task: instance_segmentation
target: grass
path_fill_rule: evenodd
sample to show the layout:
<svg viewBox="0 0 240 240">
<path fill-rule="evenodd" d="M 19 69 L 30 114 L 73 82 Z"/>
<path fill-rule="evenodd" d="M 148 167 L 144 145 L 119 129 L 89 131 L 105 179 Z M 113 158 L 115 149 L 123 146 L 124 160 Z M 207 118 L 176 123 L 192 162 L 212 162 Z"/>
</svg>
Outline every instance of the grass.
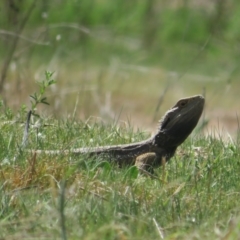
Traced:
<svg viewBox="0 0 240 240">
<path fill-rule="evenodd" d="M 91 159 L 87 156 L 56 156 L 38 155 L 21 151 L 21 145 L 25 119 L 26 105 L 18 112 L 20 103 L 28 103 L 30 94 L 36 86 L 34 80 L 40 80 L 45 69 L 53 70 L 57 84 L 50 87 L 47 97 L 51 105 L 46 115 L 51 114 L 51 118 L 40 118 L 30 129 L 28 148 L 35 149 L 67 149 L 79 147 L 127 143 L 144 139 L 149 135 L 145 132 L 137 131 L 135 125 L 151 128 L 156 125 L 156 119 L 160 116 L 181 97 L 202 93 L 206 88 L 206 118 L 215 121 L 226 119 L 228 125 L 235 126 L 233 134 L 236 133 L 237 114 L 239 94 L 239 70 L 238 31 L 232 32 L 229 24 L 222 36 L 209 36 L 210 32 L 199 33 L 210 19 L 196 14 L 190 7 L 184 18 L 179 14 L 168 12 L 161 8 L 161 26 L 156 25 L 157 34 L 152 46 L 147 47 L 142 44 L 144 29 L 153 22 L 151 17 L 148 24 L 141 24 L 148 19 L 140 20 L 144 14 L 141 1 L 131 7 L 125 4 L 118 13 L 102 9 L 103 15 L 89 14 L 88 7 L 91 1 L 87 1 L 83 9 L 89 19 L 82 20 L 83 14 L 76 14 L 64 7 L 62 12 L 52 10 L 55 4 L 36 8 L 37 11 L 22 34 L 28 38 L 50 43 L 50 46 L 41 46 L 20 40 L 17 47 L 8 70 L 7 80 L 2 95 L 5 105 L 0 107 L 0 239 L 191 239 L 240 239 L 239 191 L 240 187 L 239 174 L 239 142 L 224 142 L 221 136 L 201 136 L 196 132 L 180 147 L 178 152 L 165 167 L 157 169 L 155 173 L 158 179 L 152 179 L 139 175 L 135 166 L 121 169 L 101 159 Z M 65 28 L 54 28 L 54 23 L 60 23 L 67 22 L 88 26 L 91 34 L 85 36 L 71 27 Z M 0 48 L 2 64 L 11 51 L 11 44 L 2 44 Z M 110 119 L 111 124 L 106 124 L 94 118 L 89 118 L 93 113 L 107 120 Z M 128 119 L 131 115 L 133 124 L 122 122 L 117 124 L 111 119 Z M 161 96 L 165 96 L 160 111 L 155 114 L 157 103 Z M 0 33 L 4 43 L 9 43 L 12 38 Z M 50 13 L 46 22 L 40 17 L 42 13 Z M 235 4 L 230 8 L 235 10 L 231 16 L 238 16 Z M 42 117 L 46 108 L 37 108 Z M 109 21 L 109 17 L 113 14 L 115 21 Z M 232 36 L 232 40 L 225 36 L 228 32 Z M 10 31 L 12 26 L 11 24 L 4 27 Z M 5 24 L 9 17 L 3 17 Z M 20 11 L 21 18 L 26 14 Z M 111 8 L 117 5 L 105 5 Z M 76 119 L 85 119 L 84 123 Z M 131 16 L 130 22 L 127 13 Z M 190 31 L 189 26 L 195 31 Z"/>
<path fill-rule="evenodd" d="M 239 194 L 240 184 L 239 173 L 240 169 L 239 154 L 239 146 L 234 143 L 227 143 L 212 137 L 205 137 L 194 134 L 180 147 L 178 152 L 165 167 L 156 170 L 157 180 L 138 175 L 138 170 L 134 167 L 128 167 L 121 169 L 114 165 L 100 159 L 90 159 L 86 156 L 58 156 L 36 155 L 18 150 L 22 140 L 23 125 L 2 121 L 0 127 L 0 156 L 1 160 L 0 177 L 0 196 L 1 200 L 0 217 L 0 239 L 140 239 L 237 239 L 240 235 Z M 101 145 L 132 142 L 145 139 L 148 135 L 140 131 L 135 132 L 128 123 L 120 127 L 114 124 L 105 125 L 94 121 L 82 122 L 69 119 L 62 121 L 54 119 L 46 119 L 37 128 L 31 127 L 28 147 L 34 149 L 65 149 L 89 145 L 96 146 Z"/>
<path fill-rule="evenodd" d="M 11 63 L 8 73 L 8 79 L 2 96 L 7 107 L 0 105 L 0 239 L 167 239 L 238 239 L 240 234 L 239 193 L 240 186 L 239 175 L 239 143 L 223 141 L 221 137 L 201 136 L 197 132 L 182 145 L 177 153 L 165 167 L 157 169 L 155 173 L 158 179 L 152 179 L 140 175 L 134 166 L 121 169 L 103 159 L 91 159 L 87 156 L 50 156 L 24 152 L 20 149 L 24 126 L 26 106 L 16 113 L 20 107 L 18 103 L 29 102 L 28 96 L 36 86 L 34 80 L 40 80 L 45 69 L 53 70 L 57 84 L 50 87 L 47 97 L 52 104 L 47 113 L 52 118 L 41 118 L 30 129 L 28 149 L 68 149 L 76 147 L 94 146 L 135 142 L 149 137 L 147 133 L 136 130 L 135 125 L 151 128 L 156 125 L 156 119 L 161 115 L 181 97 L 202 93 L 203 89 L 207 90 L 206 118 L 210 120 L 222 120 L 224 116 L 234 112 L 234 122 L 239 97 L 238 65 L 239 53 L 235 49 L 238 44 L 235 40 L 232 44 L 207 36 L 197 43 L 191 42 L 187 36 L 179 42 L 168 39 L 163 42 L 158 37 L 153 48 L 144 48 L 138 35 L 115 31 L 115 27 L 101 29 L 101 23 L 99 28 L 89 27 L 96 37 L 90 37 L 85 45 L 79 42 L 78 32 L 52 30 L 47 38 L 51 43 L 51 47 L 32 45 L 21 41 Z M 93 113 L 105 119 L 110 119 L 111 124 L 106 124 L 94 118 L 89 118 Z M 111 119 L 128 119 L 132 116 L 133 124 L 122 122 L 117 124 Z M 160 111 L 155 114 L 157 103 L 161 96 L 165 96 Z M 8 53 L 6 46 L 2 45 L 1 49 L 3 62 Z M 31 36 L 32 30 L 36 34 L 40 29 L 25 30 L 24 35 Z M 43 115 L 46 108 L 36 109 Z M 184 32 L 185 27 L 177 26 L 180 31 Z M 233 119 L 227 119 L 229 124 L 233 125 Z M 57 35 L 62 37 L 61 41 L 56 39 Z M 164 23 L 165 28 L 172 25 Z M 56 120 L 64 116 L 65 120 Z M 84 123 L 76 119 L 85 119 Z"/>
</svg>

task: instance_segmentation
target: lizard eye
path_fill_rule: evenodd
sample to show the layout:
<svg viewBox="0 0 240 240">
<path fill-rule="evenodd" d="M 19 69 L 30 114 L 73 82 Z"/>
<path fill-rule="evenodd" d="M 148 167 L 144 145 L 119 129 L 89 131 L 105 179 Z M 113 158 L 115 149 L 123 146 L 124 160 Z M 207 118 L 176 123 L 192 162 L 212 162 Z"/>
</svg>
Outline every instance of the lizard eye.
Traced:
<svg viewBox="0 0 240 240">
<path fill-rule="evenodd" d="M 179 100 L 178 106 L 180 107 L 184 107 L 187 103 L 189 101 L 185 100 L 181 100 L 180 102 Z"/>
</svg>

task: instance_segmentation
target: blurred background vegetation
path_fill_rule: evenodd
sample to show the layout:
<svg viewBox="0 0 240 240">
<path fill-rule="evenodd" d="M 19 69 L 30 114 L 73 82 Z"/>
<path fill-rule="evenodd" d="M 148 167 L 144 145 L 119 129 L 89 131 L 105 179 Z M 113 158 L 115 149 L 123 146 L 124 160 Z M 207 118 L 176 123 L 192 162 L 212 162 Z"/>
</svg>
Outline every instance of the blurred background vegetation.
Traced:
<svg viewBox="0 0 240 240">
<path fill-rule="evenodd" d="M 51 106 L 43 110 L 57 117 L 72 116 L 86 120 L 91 115 L 100 116 L 103 120 L 114 119 L 131 120 L 135 126 L 151 128 L 156 125 L 156 120 L 173 104 L 180 98 L 196 94 L 206 93 L 207 102 L 206 111 L 206 116 L 210 121 L 209 126 L 216 126 L 219 130 L 223 126 L 231 133 L 235 133 L 238 127 L 237 113 L 239 108 L 240 72 L 239 64 L 240 54 L 240 2 L 236 0 L 191 0 L 134 0 L 130 1 L 124 0 L 44 0 L 40 1 L 28 0 L 1 0 L 0 5 L 0 61 L 1 65 L 0 80 L 0 93 L 5 105 L 17 110 L 23 104 L 29 105 L 29 95 L 36 90 L 36 81 L 43 79 L 45 70 L 52 71 L 57 82 L 51 89 L 48 96 Z"/>
</svg>

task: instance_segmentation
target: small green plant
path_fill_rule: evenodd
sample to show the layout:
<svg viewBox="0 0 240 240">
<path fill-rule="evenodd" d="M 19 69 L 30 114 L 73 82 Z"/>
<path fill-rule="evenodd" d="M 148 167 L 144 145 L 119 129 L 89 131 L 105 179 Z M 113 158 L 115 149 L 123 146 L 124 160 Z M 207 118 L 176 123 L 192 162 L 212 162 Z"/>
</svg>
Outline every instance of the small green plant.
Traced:
<svg viewBox="0 0 240 240">
<path fill-rule="evenodd" d="M 14 114 L 11 108 L 10 108 L 5 105 L 3 100 L 1 98 L 0 100 L 0 120 L 6 120 L 8 121 L 13 119 L 14 115 Z"/>
<path fill-rule="evenodd" d="M 53 74 L 53 72 L 46 71 L 45 74 L 45 80 L 37 82 L 40 87 L 40 88 L 39 92 L 34 92 L 33 95 L 30 95 L 31 99 L 31 110 L 33 115 L 39 117 L 39 116 L 36 112 L 38 103 L 39 104 L 44 104 L 49 105 L 49 103 L 47 101 L 47 97 L 44 96 L 45 93 L 47 88 L 52 85 L 56 83 L 56 82 L 57 81 L 52 78 Z"/>
</svg>

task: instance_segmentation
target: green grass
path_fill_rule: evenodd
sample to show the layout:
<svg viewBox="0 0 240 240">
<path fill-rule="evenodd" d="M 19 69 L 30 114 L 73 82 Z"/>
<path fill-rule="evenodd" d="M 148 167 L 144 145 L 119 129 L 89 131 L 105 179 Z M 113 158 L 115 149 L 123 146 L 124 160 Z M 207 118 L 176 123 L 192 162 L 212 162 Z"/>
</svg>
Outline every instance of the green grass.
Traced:
<svg viewBox="0 0 240 240">
<path fill-rule="evenodd" d="M 5 239 L 64 239 L 64 234 L 70 239 L 161 239 L 160 233 L 164 235 L 164 239 L 237 239 L 240 235 L 239 198 L 240 176 L 239 146 L 234 143 L 227 143 L 212 137 L 202 137 L 195 134 L 182 145 L 178 152 L 164 168 L 157 169 L 155 173 L 159 179 L 152 179 L 138 175 L 136 167 L 128 167 L 120 169 L 113 164 L 97 159 L 90 159 L 86 156 L 58 156 L 36 155 L 19 151 L 22 139 L 23 126 L 17 123 L 13 124 L 1 122 L 0 140 L 0 157 L 1 161 L 0 176 L 1 185 L 0 190 L 1 205 L 0 210 L 0 238 Z M 28 148 L 37 149 L 66 149 L 89 145 L 96 146 L 100 145 L 132 142 L 145 139 L 147 134 L 140 132 L 134 132 L 129 125 L 119 127 L 113 124 L 105 125 L 99 122 L 90 121 L 86 123 L 70 120 L 58 121 L 54 119 L 48 119 L 43 122 L 46 126 L 40 125 L 38 129 L 31 127 Z M 61 187 L 65 181 L 67 187 Z M 59 204 L 64 201 L 63 205 Z"/>
</svg>

